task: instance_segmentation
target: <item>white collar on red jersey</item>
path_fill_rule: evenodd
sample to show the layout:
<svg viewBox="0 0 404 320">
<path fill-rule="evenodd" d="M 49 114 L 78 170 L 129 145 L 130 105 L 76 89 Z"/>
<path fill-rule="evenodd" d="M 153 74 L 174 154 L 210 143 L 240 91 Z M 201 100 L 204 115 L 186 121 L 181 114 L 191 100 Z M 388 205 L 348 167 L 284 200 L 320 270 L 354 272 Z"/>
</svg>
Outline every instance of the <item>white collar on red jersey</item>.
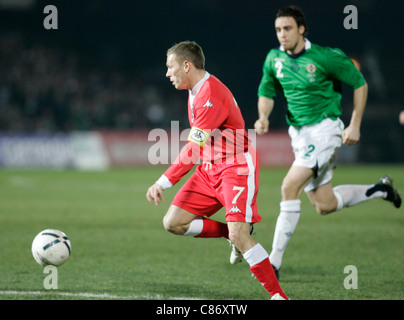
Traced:
<svg viewBox="0 0 404 320">
<path fill-rule="evenodd" d="M 205 74 L 203 78 L 192 88 L 191 93 L 194 97 L 196 95 L 204 83 L 210 76 L 210 74 L 206 71 L 205 70 Z"/>
</svg>

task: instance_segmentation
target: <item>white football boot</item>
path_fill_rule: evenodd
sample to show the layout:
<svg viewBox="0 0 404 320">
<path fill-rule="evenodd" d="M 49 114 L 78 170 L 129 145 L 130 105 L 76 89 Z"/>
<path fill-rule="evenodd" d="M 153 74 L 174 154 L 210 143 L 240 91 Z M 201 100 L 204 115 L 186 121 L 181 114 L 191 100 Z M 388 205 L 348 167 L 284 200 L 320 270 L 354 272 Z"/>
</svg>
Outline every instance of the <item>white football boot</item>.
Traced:
<svg viewBox="0 0 404 320">
<path fill-rule="evenodd" d="M 279 293 L 274 294 L 271 298 L 271 300 L 286 300 L 286 299 L 282 297 Z"/>
</svg>

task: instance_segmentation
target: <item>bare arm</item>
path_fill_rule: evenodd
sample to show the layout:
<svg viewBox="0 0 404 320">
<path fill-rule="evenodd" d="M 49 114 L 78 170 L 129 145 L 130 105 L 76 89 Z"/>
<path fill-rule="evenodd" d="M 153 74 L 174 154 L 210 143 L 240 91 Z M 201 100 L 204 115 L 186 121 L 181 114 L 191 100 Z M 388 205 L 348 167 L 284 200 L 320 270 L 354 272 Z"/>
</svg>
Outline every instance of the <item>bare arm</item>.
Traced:
<svg viewBox="0 0 404 320">
<path fill-rule="evenodd" d="M 201 146 L 192 141 L 188 141 L 187 143 L 181 150 L 173 164 L 167 169 L 157 182 L 152 185 L 148 190 L 146 196 L 147 200 L 151 203 L 155 203 L 157 205 L 164 201 L 164 197 L 163 193 L 164 189 L 169 188 L 174 185 L 188 173 L 192 169 L 194 165 L 199 159 Z"/>
<path fill-rule="evenodd" d="M 254 127 L 256 131 L 259 135 L 261 135 L 268 132 L 269 123 L 268 119 L 273 109 L 274 105 L 274 101 L 275 100 L 264 97 L 259 97 L 258 102 L 258 120 L 255 122 Z"/>
<path fill-rule="evenodd" d="M 347 145 L 353 145 L 357 143 L 360 139 L 360 128 L 364 112 L 366 105 L 368 90 L 368 86 L 366 82 L 364 85 L 354 90 L 354 103 L 353 110 L 349 126 L 344 130 L 342 135 L 343 143 Z"/>
</svg>

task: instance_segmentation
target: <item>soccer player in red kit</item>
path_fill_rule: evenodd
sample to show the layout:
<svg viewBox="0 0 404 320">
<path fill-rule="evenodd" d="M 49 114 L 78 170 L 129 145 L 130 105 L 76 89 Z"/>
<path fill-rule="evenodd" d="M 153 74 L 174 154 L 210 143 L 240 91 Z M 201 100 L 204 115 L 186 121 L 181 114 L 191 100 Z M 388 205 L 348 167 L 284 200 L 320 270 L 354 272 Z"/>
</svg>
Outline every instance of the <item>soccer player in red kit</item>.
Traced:
<svg viewBox="0 0 404 320">
<path fill-rule="evenodd" d="M 275 301 L 288 299 L 281 288 L 271 265 L 267 251 L 250 236 L 250 226 L 262 219 L 257 211 L 256 199 L 258 190 L 258 168 L 254 149 L 250 144 L 243 117 L 235 99 L 229 89 L 214 76 L 205 71 L 205 58 L 201 47 L 195 42 L 185 41 L 171 47 L 167 52 L 167 76 L 177 90 L 189 90 L 188 113 L 191 130 L 186 144 L 174 162 L 156 182 L 148 190 L 146 196 L 148 201 L 157 205 L 164 201 L 163 190 L 171 187 L 187 174 L 201 158 L 202 164 L 198 165 L 195 171 L 177 193 L 163 220 L 165 229 L 174 234 L 205 238 L 214 238 L 223 237 L 230 240 L 250 265 L 250 269 Z M 222 223 L 209 218 L 223 206 L 226 210 L 226 223 Z"/>
</svg>

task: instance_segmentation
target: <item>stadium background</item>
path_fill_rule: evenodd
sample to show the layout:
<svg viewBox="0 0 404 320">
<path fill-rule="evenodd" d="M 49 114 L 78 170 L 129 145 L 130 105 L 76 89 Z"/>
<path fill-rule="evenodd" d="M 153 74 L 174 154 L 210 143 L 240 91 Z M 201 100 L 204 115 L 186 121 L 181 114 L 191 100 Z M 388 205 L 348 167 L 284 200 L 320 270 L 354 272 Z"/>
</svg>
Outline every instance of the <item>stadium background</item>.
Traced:
<svg viewBox="0 0 404 320">
<path fill-rule="evenodd" d="M 224 239 L 201 240 L 168 235 L 162 226 L 162 218 L 181 183 L 165 193 L 166 202 L 159 206 L 150 205 L 145 198 L 146 189 L 162 174 L 163 167 L 149 165 L 150 134 L 155 128 L 171 129 L 171 120 L 179 121 L 180 130 L 188 126 L 185 113 L 187 93 L 175 91 L 165 76 L 166 49 L 174 43 L 186 39 L 196 40 L 203 46 L 207 59 L 207 70 L 216 75 L 234 92 L 246 119 L 248 129 L 252 127 L 256 117 L 256 93 L 265 54 L 277 43 L 273 28 L 273 19 L 277 9 L 291 3 L 287 1 L 189 1 L 13 0 L 0 0 L 0 275 L 0 299 L 124 299 L 157 300 L 174 299 L 262 300 L 261 308 L 249 307 L 249 311 L 267 312 L 267 292 L 251 278 L 248 263 L 228 264 L 229 246 Z M 401 19 L 403 4 L 397 1 L 296 1 L 306 13 L 310 29 L 309 39 L 315 43 L 338 47 L 359 60 L 370 87 L 369 100 L 363 123 L 361 141 L 356 147 L 342 148 L 338 155 L 339 167 L 333 179 L 335 185 L 350 183 L 370 184 L 388 172 L 393 178 L 395 186 L 401 193 L 404 189 L 403 142 L 404 127 L 398 125 L 398 113 L 403 107 Z M 382 200 L 370 201 L 326 217 L 319 217 L 306 197 L 302 197 L 302 216 L 285 258 L 280 283 L 293 300 L 333 300 L 337 299 L 404 300 L 403 247 L 403 213 Z M 260 141 L 260 161 L 269 165 L 260 169 L 260 193 L 258 205 L 264 219 L 256 228 L 255 238 L 267 249 L 271 247 L 275 222 L 279 212 L 280 186 L 291 160 L 282 100 L 278 99 L 271 121 L 272 131 Z M 72 257 L 59 270 L 59 290 L 44 290 L 44 270 L 32 259 L 31 244 L 36 234 L 47 227 L 63 230 L 72 241 Z M 343 8 L 349 4 L 355 5 L 359 12 L 359 30 L 345 30 Z M 50 3 L 58 8 L 58 30 L 45 30 L 43 8 Z M 358 267 L 359 290 L 345 289 L 345 268 L 348 264 Z M 350 88 L 344 88 L 344 122 L 350 117 L 352 94 Z M 57 168 L 74 167 L 93 169 L 115 168 L 111 170 L 30 170 L 25 167 Z M 164 303 L 149 304 L 142 301 L 140 309 L 155 315 L 155 306 Z M 215 219 L 224 221 L 224 210 L 215 214 Z"/>
<path fill-rule="evenodd" d="M 278 45 L 272 24 L 277 10 L 291 1 L 221 1 L 212 0 L 200 1 L 94 1 L 48 1 L 26 0 L 13 1 L 1 0 L 0 6 L 0 163 L 4 166 L 72 166 L 70 156 L 56 161 L 53 154 L 70 153 L 63 145 L 75 132 L 75 139 L 82 144 L 74 149 L 99 149 L 99 140 L 110 149 L 105 157 L 110 157 L 112 150 L 120 150 L 110 164 L 123 165 L 143 164 L 146 160 L 145 153 L 151 144 L 141 146 L 151 128 L 170 128 L 170 120 L 178 120 L 182 129 L 188 126 L 186 111 L 186 93 L 175 91 L 165 77 L 165 51 L 174 43 L 188 39 L 194 40 L 201 44 L 207 58 L 207 70 L 219 77 L 234 93 L 246 120 L 247 128 L 252 128 L 256 117 L 256 93 L 261 74 L 262 63 L 269 49 Z M 401 163 L 404 158 L 404 128 L 398 124 L 398 112 L 403 109 L 404 65 L 401 58 L 404 44 L 397 38 L 401 13 L 404 5 L 396 1 L 329 1 L 326 6 L 319 6 L 317 1 L 296 1 L 306 13 L 309 30 L 309 39 L 315 43 L 340 48 L 360 62 L 362 71 L 369 84 L 369 99 L 363 123 L 361 141 L 356 147 L 341 150 L 339 160 L 345 162 L 380 163 Z M 277 98 L 277 105 L 270 119 L 273 132 L 285 132 L 286 124 L 284 118 L 285 106 L 282 98 Z M 43 8 L 50 3 L 58 8 L 58 30 L 45 30 Z M 346 16 L 343 11 L 347 4 L 354 4 L 358 10 L 358 29 L 345 30 L 343 23 Z M 344 111 L 343 120 L 348 123 L 352 107 L 352 90 L 344 87 L 343 107 Z M 290 150 L 284 147 L 280 149 L 275 148 L 273 154 L 278 151 L 285 154 L 280 163 L 284 165 L 290 163 Z M 102 166 L 106 159 L 98 159 L 91 166 Z M 120 143 L 121 147 L 111 146 L 106 140 Z M 267 137 L 265 145 L 278 139 Z M 284 139 L 276 145 L 289 145 Z M 139 160 L 140 147 L 144 156 Z M 94 139 L 94 132 L 101 135 Z"/>
</svg>

